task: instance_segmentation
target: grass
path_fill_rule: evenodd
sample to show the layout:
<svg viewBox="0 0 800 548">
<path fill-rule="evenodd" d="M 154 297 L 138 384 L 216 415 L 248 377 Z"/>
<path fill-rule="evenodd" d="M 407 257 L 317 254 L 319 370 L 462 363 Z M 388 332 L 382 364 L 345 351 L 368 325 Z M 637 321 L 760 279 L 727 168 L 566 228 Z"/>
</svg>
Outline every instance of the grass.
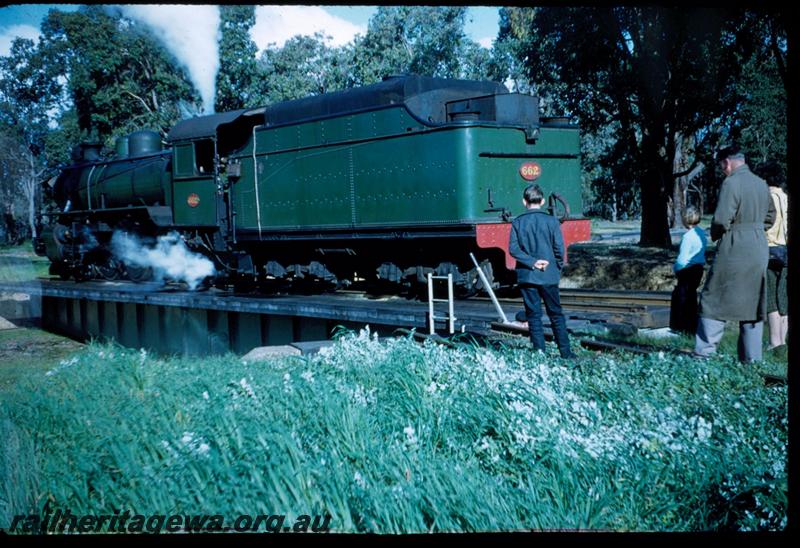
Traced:
<svg viewBox="0 0 800 548">
<path fill-rule="evenodd" d="M 503 531 L 553 529 L 590 529 L 627 531 L 774 530 L 786 527 L 787 489 L 787 387 L 766 387 L 758 372 L 724 356 L 704 362 L 668 355 L 585 355 L 576 367 L 557 359 L 552 344 L 548 354 L 532 354 L 529 348 L 481 349 L 469 346 L 453 349 L 403 338 L 379 341 L 367 331 L 342 334 L 333 346 L 311 357 L 247 363 L 234 356 L 200 359 L 162 358 L 113 346 L 91 344 L 31 382 L 19 382 L 0 408 L 0 436 L 7 441 L 0 460 L 0 526 L 17 513 L 42 512 L 44 500 L 74 513 L 113 514 L 115 509 L 141 513 L 218 513 L 231 517 L 242 513 L 329 514 L 332 532 Z"/>
<path fill-rule="evenodd" d="M 16 385 L 22 381 L 26 383 L 42 381 L 45 371 L 52 369 L 62 360 L 70 357 L 84 346 L 66 338 L 37 329 L 17 328 L 16 329 L 0 330 L 0 398 L 3 398 L 13 391 Z"/>
<path fill-rule="evenodd" d="M 602 218 L 590 217 L 592 234 L 607 234 L 617 232 L 638 231 L 641 227 L 641 219 L 621 220 L 614 222 Z M 706 227 L 710 226 L 713 216 L 713 212 L 701 216 L 700 227 Z"/>
<path fill-rule="evenodd" d="M 613 222 L 600 218 L 590 218 L 591 224 L 591 233 L 594 235 L 602 235 L 619 232 L 627 232 L 638 231 L 641 226 L 641 220 L 629 220 Z"/>
<path fill-rule="evenodd" d="M 650 337 L 645 334 L 638 334 L 632 337 L 616 336 L 611 333 L 607 338 L 624 342 L 647 345 L 669 350 L 693 351 L 695 343 L 695 337 L 682 334 L 667 338 L 656 338 Z M 775 351 L 766 351 L 769 341 L 769 335 L 768 328 L 765 322 L 762 340 L 763 354 L 763 362 L 752 365 L 763 373 L 776 374 L 786 377 L 788 366 L 786 348 Z M 727 322 L 722 338 L 717 349 L 718 354 L 735 358 L 738 354 L 738 339 L 739 333 L 738 322 Z"/>
<path fill-rule="evenodd" d="M 744 366 L 736 363 L 736 325 L 728 325 L 719 356 L 706 363 L 658 351 L 648 356 L 583 353 L 584 360 L 574 367 L 557 360 L 552 345 L 549 355 L 532 355 L 527 347 L 449 349 L 402 339 L 379 342 L 367 333 L 344 333 L 334 346 L 313 357 L 246 363 L 233 355 L 203 359 L 163 358 L 111 345 L 81 345 L 35 330 L 0 331 L 0 527 L 7 527 L 14 514 L 42 511 L 45 501 L 74 513 L 113 514 L 115 509 L 143 513 L 330 514 L 333 532 L 507 531 L 537 529 L 589 529 L 625 531 L 780 530 L 786 526 L 787 491 L 786 448 L 788 436 L 786 386 L 765 386 L 761 373 L 786 374 L 786 362 L 767 353 L 764 365 Z M 19 281 L 47 274 L 47 261 L 23 246 L 0 250 L 0 281 Z M 688 337 L 658 342 L 664 349 L 692 347 Z"/>
<path fill-rule="evenodd" d="M 39 277 L 48 275 L 50 262 L 46 257 L 37 256 L 34 252 L 31 241 L 18 246 L 0 246 L 0 282 L 15 282 L 32 280 Z"/>
</svg>

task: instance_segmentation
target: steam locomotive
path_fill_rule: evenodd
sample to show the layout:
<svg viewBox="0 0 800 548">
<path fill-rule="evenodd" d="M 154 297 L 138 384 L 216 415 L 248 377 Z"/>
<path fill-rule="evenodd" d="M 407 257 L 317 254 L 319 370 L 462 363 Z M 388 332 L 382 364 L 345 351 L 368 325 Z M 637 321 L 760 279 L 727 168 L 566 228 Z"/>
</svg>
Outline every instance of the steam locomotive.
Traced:
<svg viewBox="0 0 800 548">
<path fill-rule="evenodd" d="M 495 82 L 445 79 L 408 75 L 388 78 L 377 84 L 256 108 L 201 116 L 178 122 L 168 134 L 166 148 L 155 131 L 138 131 L 117 140 L 113 155 L 103 158 L 99 145 L 80 145 L 73 163 L 43 187 L 55 208 L 41 213 L 42 229 L 34 249 L 51 260 L 51 274 L 76 278 L 147 280 L 154 275 L 152 269 L 128 262 L 113 251 L 112 236 L 120 231 L 153 243 L 158 236 L 177 232 L 188 248 L 209 258 L 216 267 L 215 283 L 240 285 L 309 279 L 341 286 L 360 280 L 397 284 L 421 283 L 429 272 L 451 275 L 463 291 L 482 286 L 469 254 L 473 253 L 493 286 L 513 283 L 514 260 L 507 251 L 511 217 L 523 211 L 521 199 L 523 188 L 535 180 L 547 194 L 549 211 L 560 219 L 566 245 L 589 238 L 589 221 L 572 213 L 581 211 L 579 128 L 565 119 L 540 117 L 538 97 L 514 93 Z"/>
</svg>

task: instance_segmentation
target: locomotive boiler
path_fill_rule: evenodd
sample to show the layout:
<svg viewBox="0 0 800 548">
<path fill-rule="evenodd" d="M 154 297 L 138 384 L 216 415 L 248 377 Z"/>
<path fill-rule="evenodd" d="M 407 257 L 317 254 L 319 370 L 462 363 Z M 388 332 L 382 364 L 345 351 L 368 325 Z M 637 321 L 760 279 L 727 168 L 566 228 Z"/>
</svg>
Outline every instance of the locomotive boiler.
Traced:
<svg viewBox="0 0 800 548">
<path fill-rule="evenodd" d="M 62 277 L 145 280 L 153 273 L 116 255 L 111 244 L 113 234 L 124 231 L 150 242 L 160 235 L 178 232 L 188 247 L 215 262 L 216 284 L 246 284 L 311 280 L 342 286 L 357 280 L 406 285 L 425 280 L 427 273 L 452 274 L 457 285 L 469 292 L 481 284 L 468 254 L 474 253 L 493 286 L 513 283 L 514 260 L 507 251 L 511 218 L 522 211 L 521 194 L 526 185 L 536 181 L 545 192 L 551 213 L 559 217 L 566 245 L 589 238 L 589 220 L 582 218 L 578 127 L 561 118 L 540 118 L 537 97 L 512 92 L 495 82 L 443 79 L 409 75 L 389 78 L 377 84 L 267 106 L 192 118 L 174 125 L 164 146 L 156 133 L 143 130 L 119 139 L 113 156 L 102 158 L 97 147 L 85 145 L 76 159 L 48 188 L 57 208 L 45 216 L 49 222 L 35 243 L 36 251 L 51 258 L 51 272 Z"/>
</svg>

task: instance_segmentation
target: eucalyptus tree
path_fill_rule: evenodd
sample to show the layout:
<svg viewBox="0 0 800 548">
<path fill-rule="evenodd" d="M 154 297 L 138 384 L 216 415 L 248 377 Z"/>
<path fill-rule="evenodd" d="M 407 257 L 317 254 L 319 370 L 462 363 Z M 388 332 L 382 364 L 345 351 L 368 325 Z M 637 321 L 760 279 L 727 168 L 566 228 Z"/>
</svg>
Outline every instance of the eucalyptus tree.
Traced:
<svg viewBox="0 0 800 548">
<path fill-rule="evenodd" d="M 0 57 L 0 151 L 0 194 L 3 198 L 5 233 L 13 233 L 15 220 L 23 209 L 32 234 L 36 236 L 35 217 L 35 200 L 37 185 L 47 168 L 45 145 L 51 119 L 59 107 L 62 88 L 51 65 L 39 46 L 31 40 L 18 38 L 13 41 L 9 56 Z"/>
<path fill-rule="evenodd" d="M 108 142 L 113 136 L 133 130 L 147 127 L 159 130 L 163 137 L 181 116 L 180 103 L 199 104 L 199 97 L 181 65 L 140 23 L 122 16 L 118 11 L 93 4 L 69 13 L 54 9 L 49 12 L 42 25 L 43 41 L 53 64 L 61 70 L 59 76 L 66 81 L 81 133 L 84 138 Z"/>
<path fill-rule="evenodd" d="M 341 90 L 352 85 L 349 75 L 352 58 L 352 48 L 344 47 L 334 47 L 327 45 L 328 37 L 319 32 L 311 36 L 298 35 L 287 40 L 281 48 L 267 48 L 262 54 L 259 60 L 259 71 L 263 78 L 262 85 L 267 104 Z"/>
<path fill-rule="evenodd" d="M 428 76 L 450 78 L 477 77 L 487 73 L 488 57 L 466 35 L 464 28 L 468 8 L 461 6 L 380 6 L 370 20 L 366 35 L 355 39 L 352 74 L 353 82 L 358 85 L 374 83 L 391 74 L 412 73 Z"/>
<path fill-rule="evenodd" d="M 249 33 L 255 22 L 255 5 L 220 5 L 220 41 L 219 46 L 220 66 L 216 79 L 215 111 L 221 112 L 258 106 L 264 102 L 264 93 L 257 60 L 257 47 Z"/>
<path fill-rule="evenodd" d="M 615 7 L 572 7 L 510 8 L 525 11 L 520 24 L 512 27 L 513 35 L 525 45 L 518 50 L 525 62 L 527 76 L 531 82 L 561 84 L 566 106 L 579 120 L 585 131 L 597 133 L 604 128 L 614 127 L 613 144 L 604 154 L 603 161 L 618 171 L 614 176 L 637 182 L 640 189 L 642 216 L 641 245 L 671 246 L 667 208 L 676 178 L 692 172 L 708 155 L 716 134 L 706 130 L 713 121 L 730 115 L 737 107 L 735 85 L 744 59 L 752 52 L 753 35 L 740 32 L 747 26 L 744 11 L 697 7 L 673 8 L 654 6 L 619 6 Z M 675 172 L 676 154 L 688 138 L 696 156 L 681 172 Z"/>
</svg>

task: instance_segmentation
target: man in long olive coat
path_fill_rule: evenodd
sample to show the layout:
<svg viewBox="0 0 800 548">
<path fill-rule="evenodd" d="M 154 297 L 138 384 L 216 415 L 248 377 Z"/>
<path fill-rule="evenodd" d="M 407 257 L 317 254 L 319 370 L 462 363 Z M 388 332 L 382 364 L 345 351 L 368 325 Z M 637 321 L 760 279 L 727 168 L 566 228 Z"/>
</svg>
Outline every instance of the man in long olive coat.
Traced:
<svg viewBox="0 0 800 548">
<path fill-rule="evenodd" d="M 717 242 L 717 252 L 700 299 L 699 319 L 696 336 L 695 354 L 704 357 L 714 354 L 724 331 L 725 321 L 739 321 L 738 355 L 741 362 L 761 361 L 762 357 L 763 320 L 766 316 L 766 271 L 768 260 L 768 250 L 765 231 L 774 222 L 775 212 L 766 182 L 752 173 L 745 162 L 745 157 L 737 147 L 731 146 L 718 151 L 717 160 L 726 176 L 721 188 L 711 227 L 711 239 Z"/>
</svg>

